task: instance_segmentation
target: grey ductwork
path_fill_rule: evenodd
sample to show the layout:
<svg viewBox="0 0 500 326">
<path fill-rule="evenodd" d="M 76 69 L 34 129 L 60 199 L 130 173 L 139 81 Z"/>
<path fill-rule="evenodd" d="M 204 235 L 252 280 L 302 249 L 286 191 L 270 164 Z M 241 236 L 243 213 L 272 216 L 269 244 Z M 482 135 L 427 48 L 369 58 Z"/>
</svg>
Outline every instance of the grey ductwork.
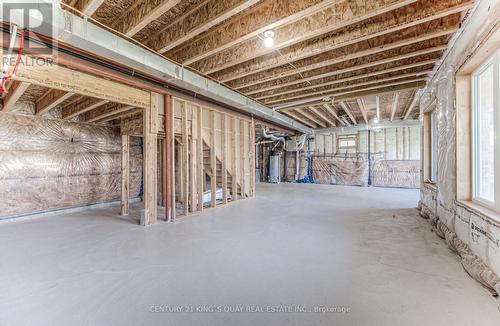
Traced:
<svg viewBox="0 0 500 326">
<path fill-rule="evenodd" d="M 262 128 L 262 134 L 265 138 L 275 140 L 273 141 L 278 141 L 283 143 L 283 149 L 287 148 L 286 147 L 286 141 L 285 137 L 280 137 L 276 136 L 269 132 L 267 128 Z"/>
<path fill-rule="evenodd" d="M 420 120 L 401 120 L 399 121 L 381 121 L 377 123 L 371 122 L 368 124 L 360 124 L 348 126 L 344 126 L 334 127 L 319 129 L 314 130 L 314 134 L 320 134 L 336 132 L 354 132 L 362 130 L 374 130 L 386 128 L 393 128 L 409 126 L 415 126 L 421 124 Z"/>
<path fill-rule="evenodd" d="M 84 50 L 116 63 L 129 67 L 179 87 L 202 95 L 224 104 L 237 108 L 248 113 L 267 120 L 290 129 L 302 132 L 311 132 L 310 128 L 251 99 L 218 83 L 189 70 L 129 41 L 106 30 L 85 19 L 72 14 L 62 9 L 56 0 L 53 12 L 53 18 L 51 22 L 45 22 L 52 30 L 52 35 L 46 35 L 75 48 Z M 32 0 L 41 4 L 47 4 L 46 0 Z"/>
</svg>

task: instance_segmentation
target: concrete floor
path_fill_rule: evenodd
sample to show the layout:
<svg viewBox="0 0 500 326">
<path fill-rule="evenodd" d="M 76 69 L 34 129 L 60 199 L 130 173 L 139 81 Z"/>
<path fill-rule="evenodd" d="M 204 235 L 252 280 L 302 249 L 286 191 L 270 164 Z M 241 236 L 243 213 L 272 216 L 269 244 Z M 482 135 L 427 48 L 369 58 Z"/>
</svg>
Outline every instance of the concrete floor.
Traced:
<svg viewBox="0 0 500 326">
<path fill-rule="evenodd" d="M 464 272 L 457 258 L 431 230 L 430 224 L 416 215 L 417 190 L 369 188 L 296 184 L 263 185 L 258 186 L 258 198 L 241 201 L 168 225 L 164 223 L 148 228 L 135 225 L 130 220 L 117 217 L 117 207 L 0 224 L 0 325 L 325 325 L 500 325 L 498 302 Z M 236 312 L 218 313 L 219 309 L 263 311 L 293 309 L 303 310 L 321 306 L 350 312 L 313 313 Z M 150 312 L 179 309 L 203 309 L 209 312 Z"/>
</svg>

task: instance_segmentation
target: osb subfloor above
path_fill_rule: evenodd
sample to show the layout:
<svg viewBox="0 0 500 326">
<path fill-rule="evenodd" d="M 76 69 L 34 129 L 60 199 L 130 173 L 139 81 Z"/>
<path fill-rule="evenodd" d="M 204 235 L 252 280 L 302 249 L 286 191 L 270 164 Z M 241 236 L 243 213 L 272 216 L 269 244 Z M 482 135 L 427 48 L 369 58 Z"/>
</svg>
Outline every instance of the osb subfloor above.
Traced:
<svg viewBox="0 0 500 326">
<path fill-rule="evenodd" d="M 62 0 L 68 10 L 75 9 L 98 22 L 131 38 L 183 65 L 199 72 L 268 106 L 284 113 L 314 128 L 351 125 L 377 120 L 394 120 L 414 118 L 418 115 L 418 90 L 424 87 L 437 62 L 442 56 L 452 35 L 457 31 L 462 20 L 473 4 L 474 0 L 300 0 L 136 0 Z M 274 46 L 264 46 L 264 31 L 274 31 Z"/>
</svg>

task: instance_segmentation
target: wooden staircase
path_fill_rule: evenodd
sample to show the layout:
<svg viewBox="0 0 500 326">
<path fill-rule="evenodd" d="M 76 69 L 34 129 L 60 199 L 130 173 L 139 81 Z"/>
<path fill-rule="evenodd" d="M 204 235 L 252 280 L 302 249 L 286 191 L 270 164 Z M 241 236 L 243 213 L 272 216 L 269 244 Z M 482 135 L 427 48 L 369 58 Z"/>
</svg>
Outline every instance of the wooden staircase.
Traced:
<svg viewBox="0 0 500 326">
<path fill-rule="evenodd" d="M 212 170 L 210 162 L 210 147 L 208 143 L 207 143 L 204 138 L 203 143 L 203 160 L 204 162 L 203 167 L 205 174 L 212 178 Z M 216 188 L 218 189 L 223 187 L 222 163 L 220 155 L 219 156 L 216 150 Z M 226 168 L 227 174 L 227 182 L 228 194 L 228 198 L 233 198 L 233 175 L 232 171 L 228 168 Z M 242 193 L 240 181 L 239 180 L 236 182 L 237 188 L 237 193 L 240 198 Z M 245 194 L 248 195 L 248 193 Z"/>
<path fill-rule="evenodd" d="M 234 115 L 216 108 L 202 106 L 196 103 L 177 98 L 173 98 L 176 110 L 173 123 L 174 129 L 173 163 L 174 167 L 173 201 L 184 217 L 193 212 L 202 211 L 208 203 L 211 208 L 232 201 L 255 196 L 255 123 L 251 119 Z"/>
</svg>

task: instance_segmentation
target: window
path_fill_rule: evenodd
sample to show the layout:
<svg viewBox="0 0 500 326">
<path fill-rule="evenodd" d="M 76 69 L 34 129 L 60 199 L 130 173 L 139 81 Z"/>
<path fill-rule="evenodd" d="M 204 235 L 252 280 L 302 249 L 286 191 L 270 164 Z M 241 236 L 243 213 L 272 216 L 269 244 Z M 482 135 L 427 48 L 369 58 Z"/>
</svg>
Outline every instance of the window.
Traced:
<svg viewBox="0 0 500 326">
<path fill-rule="evenodd" d="M 356 150 L 357 148 L 357 134 L 350 134 L 348 135 L 339 135 L 338 138 L 338 149 L 339 151 L 344 150 L 352 150 L 352 149 Z"/>
<path fill-rule="evenodd" d="M 438 145 L 437 141 L 438 141 L 437 115 L 437 110 L 434 110 L 431 114 L 431 126 L 430 130 L 431 134 L 431 171 L 430 178 L 433 183 L 437 182 L 437 167 Z"/>
<path fill-rule="evenodd" d="M 472 162 L 473 166 L 473 200 L 499 211 L 500 207 L 500 111 L 499 102 L 500 104 L 500 50 L 495 55 L 484 63 L 480 68 L 473 73 L 472 78 L 473 99 L 472 97 L 473 115 L 473 158 Z"/>
</svg>

